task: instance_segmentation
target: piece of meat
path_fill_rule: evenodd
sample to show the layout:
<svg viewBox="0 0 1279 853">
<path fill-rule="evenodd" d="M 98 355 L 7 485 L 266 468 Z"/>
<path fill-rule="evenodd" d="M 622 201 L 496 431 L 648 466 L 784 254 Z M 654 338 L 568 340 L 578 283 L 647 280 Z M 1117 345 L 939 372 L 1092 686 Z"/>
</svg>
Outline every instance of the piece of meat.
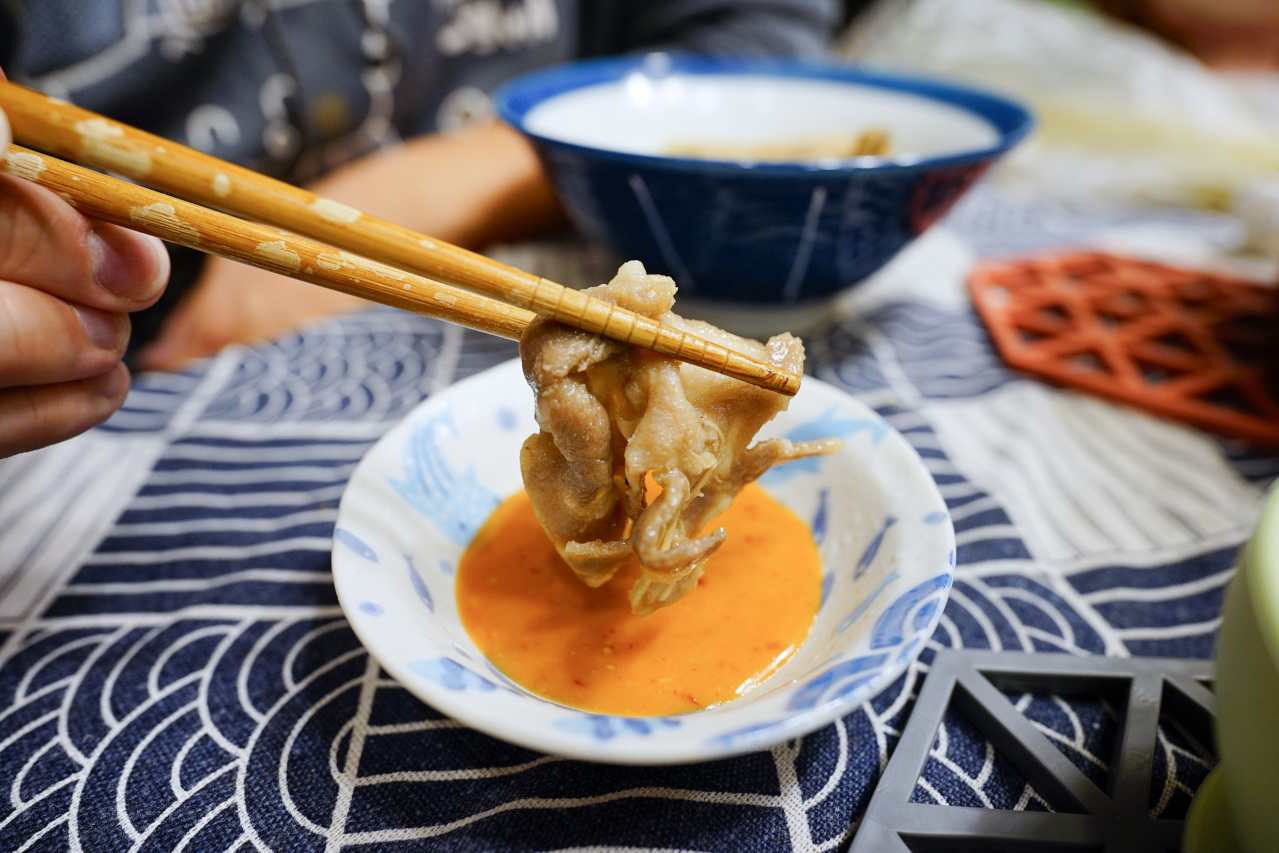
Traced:
<svg viewBox="0 0 1279 853">
<path fill-rule="evenodd" d="M 638 348 L 628 347 L 540 317 L 523 334 L 520 345 L 524 373 L 535 393 L 538 431 L 521 448 L 521 471 L 537 517 L 566 563 L 591 587 L 605 583 L 633 553 L 642 571 L 629 596 L 633 611 L 644 615 L 676 601 L 697 584 L 707 560 L 726 538 L 722 527 L 701 535 L 701 528 L 726 509 L 740 489 L 777 463 L 836 450 L 838 439 L 791 444 L 787 439 L 771 439 L 749 446 L 760 428 L 788 405 L 785 396 Z M 592 295 L 797 373 L 803 371 L 803 342 L 788 334 L 777 335 L 766 344 L 738 337 L 703 322 L 685 319 L 671 312 L 676 289 L 671 278 L 647 274 L 638 260 L 623 265 L 610 283 L 588 290 Z M 648 500 L 647 479 L 660 486 L 660 493 Z"/>
</svg>

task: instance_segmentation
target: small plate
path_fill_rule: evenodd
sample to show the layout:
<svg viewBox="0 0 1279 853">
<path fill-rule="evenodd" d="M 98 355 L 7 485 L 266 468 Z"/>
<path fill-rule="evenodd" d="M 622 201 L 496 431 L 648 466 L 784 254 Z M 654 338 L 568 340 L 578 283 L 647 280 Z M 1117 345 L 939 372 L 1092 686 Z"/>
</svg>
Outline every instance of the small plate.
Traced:
<svg viewBox="0 0 1279 853">
<path fill-rule="evenodd" d="M 630 764 L 666 764 L 710 760 L 765 748 L 812 731 L 854 710 L 902 673 L 934 631 L 948 595 L 955 564 L 954 532 L 945 504 L 926 467 L 909 443 L 871 409 L 834 387 L 808 376 L 788 408 L 760 433 L 801 440 L 840 436 L 844 449 L 829 456 L 790 463 L 768 472 L 760 483 L 810 525 L 823 560 L 822 603 L 808 639 L 781 670 L 745 697 L 708 710 L 661 717 L 621 717 L 580 711 L 535 696 L 509 680 L 486 660 L 461 625 L 454 595 L 456 569 L 467 543 L 501 500 L 521 488 L 518 448 L 535 429 L 532 395 L 515 360 L 455 384 L 419 405 L 368 452 L 353 474 L 340 504 L 331 563 L 338 597 L 353 628 L 370 653 L 410 692 L 446 715 L 485 733 L 532 749 L 586 760 Z"/>
</svg>

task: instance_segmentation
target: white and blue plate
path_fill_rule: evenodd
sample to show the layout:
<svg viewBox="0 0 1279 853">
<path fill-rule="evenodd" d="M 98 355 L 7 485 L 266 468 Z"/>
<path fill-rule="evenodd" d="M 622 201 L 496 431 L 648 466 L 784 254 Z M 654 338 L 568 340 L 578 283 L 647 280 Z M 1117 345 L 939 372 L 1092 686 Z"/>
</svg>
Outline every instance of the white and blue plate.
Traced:
<svg viewBox="0 0 1279 853">
<path fill-rule="evenodd" d="M 909 443 L 872 410 L 836 388 L 808 376 L 787 410 L 764 428 L 760 437 L 842 438 L 844 449 L 830 456 L 793 462 L 770 471 L 760 482 L 809 524 L 823 560 L 822 603 L 807 641 L 781 670 L 745 697 L 714 708 L 673 716 L 629 718 L 581 711 L 540 698 L 510 681 L 484 658 L 461 624 L 453 591 L 458 563 L 471 538 L 501 500 L 522 488 L 518 463 L 519 446 L 535 429 L 532 395 L 515 360 L 453 385 L 418 406 L 369 451 L 354 473 L 341 501 L 333 548 L 333 576 L 339 600 L 356 634 L 379 663 L 410 692 L 441 712 L 480 731 L 532 749 L 587 760 L 628 764 L 666 764 L 710 760 L 761 749 L 811 732 L 851 712 L 897 678 L 920 651 L 938 623 L 951 585 L 955 561 L 954 531 L 944 502 L 927 468 Z"/>
</svg>

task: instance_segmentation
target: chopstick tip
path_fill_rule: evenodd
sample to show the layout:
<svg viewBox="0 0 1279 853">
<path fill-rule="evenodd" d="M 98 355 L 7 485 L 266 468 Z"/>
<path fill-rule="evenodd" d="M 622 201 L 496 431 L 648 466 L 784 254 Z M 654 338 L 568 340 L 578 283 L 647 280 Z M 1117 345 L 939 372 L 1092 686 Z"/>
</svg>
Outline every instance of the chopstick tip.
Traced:
<svg viewBox="0 0 1279 853">
<path fill-rule="evenodd" d="M 777 384 L 770 387 L 786 396 L 791 397 L 795 396 L 798 392 L 800 388 L 802 380 L 801 376 L 796 374 L 784 371 L 777 371 L 776 376 Z"/>
</svg>

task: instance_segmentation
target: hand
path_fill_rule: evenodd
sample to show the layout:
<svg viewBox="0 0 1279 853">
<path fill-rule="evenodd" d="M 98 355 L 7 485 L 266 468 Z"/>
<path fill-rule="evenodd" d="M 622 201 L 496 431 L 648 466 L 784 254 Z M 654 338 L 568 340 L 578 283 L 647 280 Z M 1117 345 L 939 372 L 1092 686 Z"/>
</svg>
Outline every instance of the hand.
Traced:
<svg viewBox="0 0 1279 853">
<path fill-rule="evenodd" d="M 316 193 L 438 239 L 469 248 L 522 236 L 561 222 L 563 216 L 535 153 L 523 137 L 507 126 L 493 123 L 454 134 L 423 137 L 352 163 L 309 188 Z M 137 362 L 146 369 L 177 370 L 195 359 L 212 355 L 228 344 L 267 341 L 311 321 L 368 306 L 362 299 L 212 257 L 195 285 L 163 325 L 157 339 L 137 354 Z"/>
<path fill-rule="evenodd" d="M 65 440 L 101 423 L 123 403 L 131 380 L 122 362 L 130 331 L 128 313 L 151 305 L 163 291 L 169 272 L 169 257 L 160 241 L 116 226 L 86 219 L 50 191 L 0 172 L 0 458 Z M 8 122 L 0 112 L 0 155 L 7 151 L 10 141 Z"/>
</svg>

